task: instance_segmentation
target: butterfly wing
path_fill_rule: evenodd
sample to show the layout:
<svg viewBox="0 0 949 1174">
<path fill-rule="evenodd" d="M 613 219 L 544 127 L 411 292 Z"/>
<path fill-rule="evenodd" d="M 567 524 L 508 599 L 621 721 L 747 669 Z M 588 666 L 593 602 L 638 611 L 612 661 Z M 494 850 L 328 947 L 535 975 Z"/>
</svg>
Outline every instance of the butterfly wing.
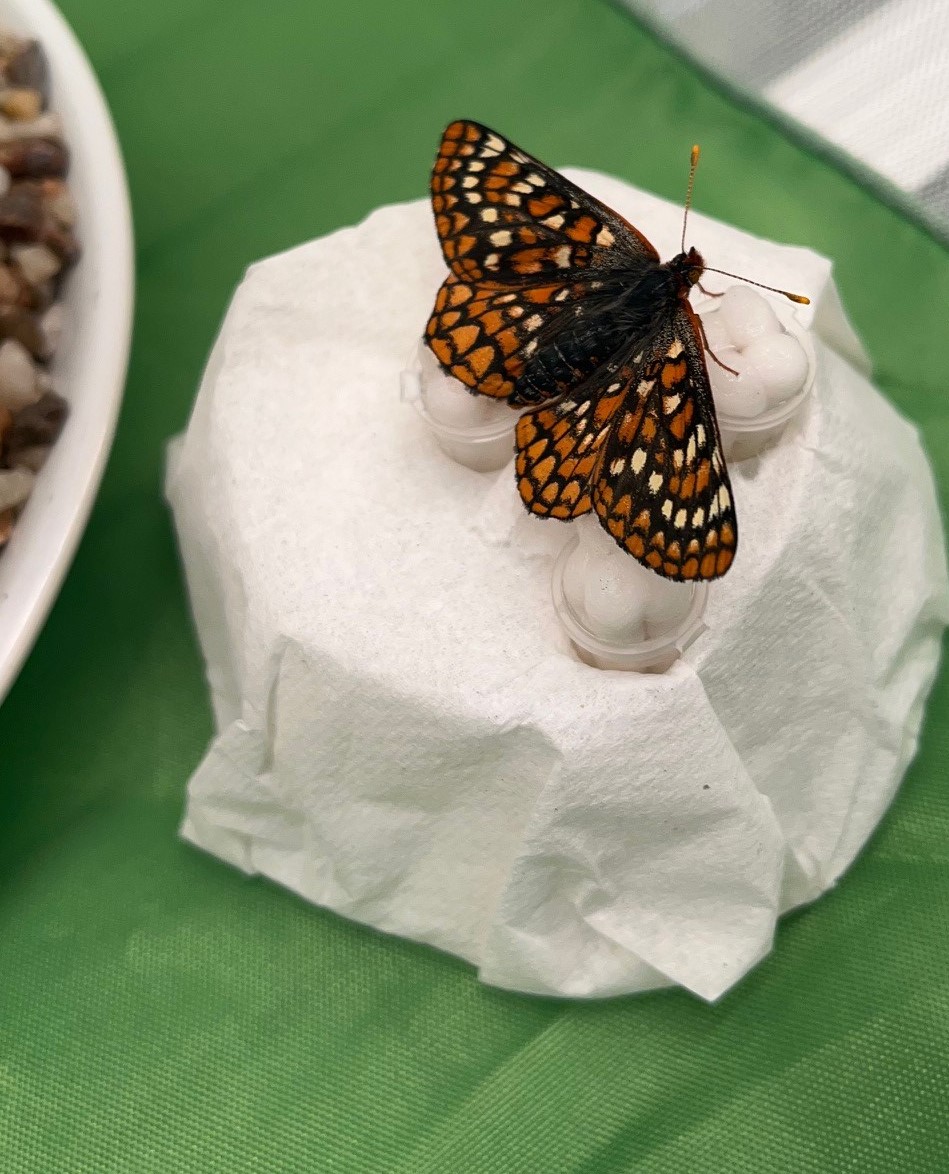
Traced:
<svg viewBox="0 0 949 1174">
<path fill-rule="evenodd" d="M 658 264 L 658 255 L 652 245 L 624 219 L 564 177 L 487 128 L 473 122 L 459 121 L 446 128 L 432 176 L 432 203 L 441 246 L 451 273 L 440 290 L 426 330 L 426 341 L 443 367 L 474 391 L 528 405 L 551 397 L 589 376 L 607 352 L 592 331 L 585 330 L 559 351 L 548 351 L 547 362 L 531 373 L 531 358 L 556 336 L 559 323 L 573 318 L 581 304 L 604 300 L 619 271 L 627 282 L 636 272 Z"/>
<path fill-rule="evenodd" d="M 594 509 L 604 527 L 624 549 L 661 576 L 681 580 L 711 580 L 727 572 L 737 548 L 737 522 L 697 324 L 691 306 L 679 301 L 665 322 L 636 354 L 609 358 L 589 378 L 556 404 L 525 413 L 517 423 L 517 487 L 526 507 L 534 514 L 568 520 Z"/>
<path fill-rule="evenodd" d="M 627 399 L 636 364 L 623 364 L 612 358 L 600 365 L 592 376 L 554 404 L 524 413 L 518 421 L 515 435 L 517 451 L 515 465 L 519 494 L 529 511 L 540 516 L 570 520 L 590 511 L 593 504 L 592 496 L 615 415 Z"/>
<path fill-rule="evenodd" d="M 628 382 L 624 404 L 613 413 L 592 488 L 592 504 L 604 527 L 625 550 L 662 576 L 679 580 L 710 580 L 725 574 L 735 557 L 738 536 L 736 516 L 696 317 L 688 303 L 681 299 L 651 341 L 640 368 Z"/>
<path fill-rule="evenodd" d="M 608 270 L 640 259 L 644 265 L 659 263 L 654 247 L 627 221 L 565 177 L 484 126 L 471 121 L 456 121 L 446 127 L 432 173 L 431 194 L 437 229 L 446 263 L 458 278 L 472 282 L 536 283 L 545 280 L 559 282 L 572 270 Z"/>
</svg>

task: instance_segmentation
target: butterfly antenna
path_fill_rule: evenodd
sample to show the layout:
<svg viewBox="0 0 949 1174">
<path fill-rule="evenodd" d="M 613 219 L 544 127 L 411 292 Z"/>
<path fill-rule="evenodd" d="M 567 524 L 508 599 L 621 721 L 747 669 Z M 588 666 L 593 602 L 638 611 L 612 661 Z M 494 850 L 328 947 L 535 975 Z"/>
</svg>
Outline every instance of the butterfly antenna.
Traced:
<svg viewBox="0 0 949 1174">
<path fill-rule="evenodd" d="M 809 305 L 811 300 L 808 297 L 790 292 L 766 285 L 743 276 L 705 266 L 703 271 L 717 273 L 769 291 L 777 293 L 798 304 Z"/>
<path fill-rule="evenodd" d="M 700 153 L 699 145 L 692 145 L 690 160 L 690 169 L 684 211 L 682 230 L 681 247 L 680 251 L 685 252 L 686 227 L 688 215 L 692 199 L 695 173 Z"/>
</svg>

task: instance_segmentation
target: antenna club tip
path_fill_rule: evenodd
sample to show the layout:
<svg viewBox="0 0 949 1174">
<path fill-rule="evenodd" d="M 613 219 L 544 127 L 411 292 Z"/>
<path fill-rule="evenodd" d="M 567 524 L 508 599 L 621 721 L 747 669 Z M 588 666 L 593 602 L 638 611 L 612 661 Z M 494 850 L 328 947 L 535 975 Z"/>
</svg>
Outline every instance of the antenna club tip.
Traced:
<svg viewBox="0 0 949 1174">
<path fill-rule="evenodd" d="M 782 291 L 789 300 L 798 304 L 807 305 L 811 304 L 809 298 L 805 296 L 792 293 L 786 291 Z"/>
<path fill-rule="evenodd" d="M 693 165 L 697 162 L 700 154 L 700 147 L 698 144 L 694 144 L 691 149 L 691 161 Z"/>
</svg>

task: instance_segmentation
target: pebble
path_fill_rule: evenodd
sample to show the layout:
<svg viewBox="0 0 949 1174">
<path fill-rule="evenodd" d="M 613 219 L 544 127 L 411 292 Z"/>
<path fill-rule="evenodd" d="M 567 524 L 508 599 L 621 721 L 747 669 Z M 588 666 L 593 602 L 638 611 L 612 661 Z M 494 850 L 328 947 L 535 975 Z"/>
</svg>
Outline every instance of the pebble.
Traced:
<svg viewBox="0 0 949 1174">
<path fill-rule="evenodd" d="M 71 228 L 75 225 L 76 217 L 76 211 L 75 202 L 67 184 L 60 178 L 49 177 L 42 182 L 42 195 L 45 207 L 49 213 L 62 227 Z M 2 177 L 0 177 L 0 194 L 3 194 L 2 185 Z"/>
<path fill-rule="evenodd" d="M 43 102 L 42 94 L 38 90 L 30 88 L 14 88 L 5 92 L 0 100 L 0 111 L 7 117 L 16 121 L 35 121 L 42 112 Z"/>
<path fill-rule="evenodd" d="M 62 144 L 63 140 L 63 129 L 61 120 L 57 114 L 47 110 L 35 118 L 27 120 L 16 120 L 0 115 L 0 143 L 7 143 L 22 139 L 42 139 Z"/>
<path fill-rule="evenodd" d="M 40 327 L 43 334 L 46 353 L 51 356 L 58 349 L 62 336 L 64 325 L 64 310 L 61 303 L 55 303 L 48 308 L 40 319 Z"/>
<path fill-rule="evenodd" d="M 17 303 L 20 299 L 21 289 L 21 283 L 9 265 L 0 263 L 0 304 L 8 305 Z"/>
<path fill-rule="evenodd" d="M 16 263 L 28 283 L 33 286 L 41 285 L 58 274 L 62 266 L 60 258 L 43 244 L 27 244 L 25 245 L 13 245 L 10 251 L 12 260 Z"/>
<path fill-rule="evenodd" d="M 38 446 L 48 446 L 55 442 L 63 428 L 68 411 L 68 406 L 65 400 L 55 392 L 44 392 L 36 402 L 25 407 L 15 414 L 14 422 L 6 441 L 7 454 L 11 462 L 16 463 L 15 454 L 23 449 Z"/>
<path fill-rule="evenodd" d="M 24 346 L 14 339 L 7 339 L 0 346 L 0 404 L 16 414 L 22 409 L 37 402 L 40 397 L 37 385 L 36 371 L 32 358 Z"/>
<path fill-rule="evenodd" d="M 20 507 L 28 498 L 33 487 L 35 474 L 26 469 L 0 470 L 0 513 Z"/>
<path fill-rule="evenodd" d="M 45 463 L 51 450 L 50 445 L 37 445 L 15 450 L 15 468 L 24 468 L 35 474 L 39 472 Z"/>
</svg>

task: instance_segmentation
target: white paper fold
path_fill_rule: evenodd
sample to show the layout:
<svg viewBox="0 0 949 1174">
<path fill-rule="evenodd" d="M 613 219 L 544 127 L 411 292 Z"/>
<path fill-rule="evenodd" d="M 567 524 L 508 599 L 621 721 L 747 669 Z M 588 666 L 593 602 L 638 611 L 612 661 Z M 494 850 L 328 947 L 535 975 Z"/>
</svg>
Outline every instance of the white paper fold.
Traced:
<svg viewBox="0 0 949 1174">
<path fill-rule="evenodd" d="M 512 474 L 480 475 L 448 461 L 398 392 L 399 372 L 421 329 L 444 271 L 425 202 L 380 209 L 363 223 L 254 266 L 237 292 L 214 351 L 186 435 L 171 451 L 168 485 L 219 732 L 190 784 L 184 836 L 248 872 L 261 873 L 346 916 L 451 951 L 475 964 L 485 982 L 529 992 L 597 997 L 676 983 L 714 1000 L 769 951 L 779 912 L 818 897 L 847 867 L 886 808 L 912 755 L 949 605 L 942 538 L 930 473 L 915 432 L 865 380 L 865 358 L 841 310 L 827 261 L 805 250 L 773 246 L 695 214 L 689 236 L 710 263 L 813 297 L 803 314 L 818 335 L 819 373 L 812 409 L 776 448 L 731 468 L 742 542 L 733 570 L 711 591 L 707 631 L 664 676 L 602 672 L 580 663 L 557 628 L 549 596 L 550 566 L 569 528 L 528 517 L 517 502 Z M 606 177 L 576 171 L 578 181 L 631 219 L 667 257 L 677 250 L 681 210 Z"/>
</svg>

